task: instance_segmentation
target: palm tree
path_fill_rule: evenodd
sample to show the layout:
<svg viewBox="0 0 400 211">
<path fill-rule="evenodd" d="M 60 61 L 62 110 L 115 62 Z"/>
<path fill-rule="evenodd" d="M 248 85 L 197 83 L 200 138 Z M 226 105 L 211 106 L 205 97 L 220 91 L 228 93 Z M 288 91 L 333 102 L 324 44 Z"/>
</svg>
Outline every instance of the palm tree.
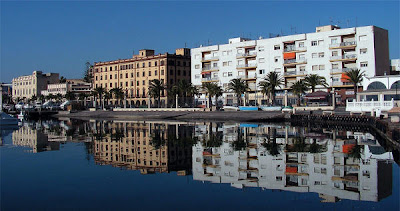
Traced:
<svg viewBox="0 0 400 211">
<path fill-rule="evenodd" d="M 109 91 L 104 91 L 104 94 L 103 95 L 106 105 L 109 105 L 109 100 L 112 99 L 112 93 Z"/>
<path fill-rule="evenodd" d="M 358 84 L 359 84 L 363 81 L 364 71 L 362 71 L 359 69 L 353 69 L 345 73 L 348 78 L 348 81 L 353 84 L 354 90 L 354 99 L 358 98 L 357 97 L 357 90 Z"/>
<path fill-rule="evenodd" d="M 150 81 L 149 90 L 149 95 L 155 99 L 156 100 L 157 98 L 158 108 L 160 108 L 161 104 L 161 91 L 162 93 L 165 89 L 165 87 L 162 81 L 158 80 L 159 79 L 155 79 Z"/>
<path fill-rule="evenodd" d="M 66 83 L 66 78 L 62 76 L 61 77 L 59 81 L 61 83 Z"/>
<path fill-rule="evenodd" d="M 75 94 L 69 91 L 65 94 L 65 98 L 70 101 L 74 100 L 75 98 Z"/>
<path fill-rule="evenodd" d="M 296 81 L 291 87 L 293 94 L 297 95 L 298 98 L 297 105 L 300 106 L 300 96 L 305 93 L 308 89 L 307 84 L 302 80 L 298 81 Z"/>
<path fill-rule="evenodd" d="M 104 92 L 105 94 L 105 89 L 102 87 L 98 87 L 94 89 L 95 92 L 93 93 L 97 94 L 95 95 L 99 97 L 99 99 L 101 106 L 102 110 L 104 107 L 104 103 L 102 103 L 102 99 Z"/>
<path fill-rule="evenodd" d="M 195 107 L 195 96 L 199 97 L 201 96 L 201 92 L 199 91 L 198 87 L 195 86 L 190 83 L 190 86 L 188 90 L 188 95 L 193 98 L 193 107 Z"/>
<path fill-rule="evenodd" d="M 237 102 L 238 106 L 242 105 L 241 102 L 241 95 L 245 93 L 249 88 L 247 83 L 243 80 L 239 78 L 236 78 L 231 80 L 228 85 L 228 88 L 234 92 L 237 98 Z"/>
<path fill-rule="evenodd" d="M 203 83 L 203 87 L 204 91 L 208 94 L 208 108 L 211 108 L 212 102 L 212 97 L 215 96 L 217 102 L 218 97 L 222 95 L 222 88 L 215 83 Z"/>
<path fill-rule="evenodd" d="M 85 93 L 79 93 L 78 98 L 79 101 L 83 101 L 83 106 L 86 106 L 86 98 L 89 96 Z"/>
<path fill-rule="evenodd" d="M 317 75 L 318 74 L 308 74 L 304 79 L 305 83 L 311 88 L 312 94 L 315 90 L 315 88 L 318 84 L 319 85 L 326 87 L 329 85 L 326 82 L 326 81 L 325 77 Z"/>
<path fill-rule="evenodd" d="M 114 88 L 110 90 L 110 92 L 112 95 L 116 100 L 116 103 L 117 101 L 119 105 L 120 104 L 120 100 L 124 99 L 124 95 L 125 96 L 123 89 L 122 91 L 122 88 Z"/>
<path fill-rule="evenodd" d="M 268 95 L 270 95 L 270 99 L 272 100 L 272 104 L 275 105 L 275 94 L 277 87 L 279 87 L 284 83 L 284 79 L 281 77 L 279 73 L 275 72 L 271 72 L 266 76 L 265 81 L 260 82 L 260 85 L 262 92 Z"/>
<path fill-rule="evenodd" d="M 178 92 L 178 96 L 184 97 L 183 98 L 183 102 L 185 105 L 186 101 L 186 98 L 188 94 L 188 92 L 191 86 L 191 83 L 189 83 L 185 80 L 180 80 L 176 86 L 176 88 Z"/>
</svg>

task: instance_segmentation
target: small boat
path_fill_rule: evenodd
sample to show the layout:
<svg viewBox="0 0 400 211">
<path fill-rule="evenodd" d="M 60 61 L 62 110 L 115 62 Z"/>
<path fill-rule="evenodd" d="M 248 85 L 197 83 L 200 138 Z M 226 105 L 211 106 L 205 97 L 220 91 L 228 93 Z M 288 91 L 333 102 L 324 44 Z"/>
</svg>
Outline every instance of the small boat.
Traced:
<svg viewBox="0 0 400 211">
<path fill-rule="evenodd" d="M 261 110 L 266 111 L 281 111 L 282 109 L 282 107 L 280 106 L 260 106 Z"/>
<path fill-rule="evenodd" d="M 258 111 L 258 106 L 239 106 L 239 110 L 242 111 Z"/>
<path fill-rule="evenodd" d="M 223 106 L 223 110 L 226 111 L 239 111 L 239 107 L 233 106 Z"/>
<path fill-rule="evenodd" d="M 17 118 L 15 118 L 10 115 L 3 112 L 1 112 L 0 115 L 1 116 L 0 123 L 1 126 L 16 125 L 18 125 L 18 121 L 19 122 Z"/>
</svg>

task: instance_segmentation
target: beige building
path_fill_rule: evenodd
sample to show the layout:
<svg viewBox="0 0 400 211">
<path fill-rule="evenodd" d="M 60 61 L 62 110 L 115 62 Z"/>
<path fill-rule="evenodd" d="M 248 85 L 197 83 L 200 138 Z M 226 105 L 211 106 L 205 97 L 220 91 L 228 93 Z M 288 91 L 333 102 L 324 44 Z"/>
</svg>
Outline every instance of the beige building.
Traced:
<svg viewBox="0 0 400 211">
<path fill-rule="evenodd" d="M 111 165 L 115 167 L 120 167 L 131 170 L 140 170 L 141 174 L 160 173 L 166 173 L 172 171 L 189 172 L 191 168 L 191 146 L 184 147 L 178 146 L 171 141 L 171 136 L 180 138 L 191 137 L 192 126 L 181 127 L 177 124 L 149 123 L 96 123 L 97 133 L 94 134 L 93 148 L 94 158 L 96 163 L 102 165 Z"/>
<path fill-rule="evenodd" d="M 153 50 L 144 49 L 139 51 L 139 55 L 133 55 L 133 57 L 129 59 L 123 59 L 106 62 L 96 62 L 94 65 L 94 77 L 93 88 L 102 87 L 109 91 L 114 88 L 122 88 L 125 93 L 127 100 L 127 104 L 131 106 L 147 106 L 149 101 L 148 91 L 150 81 L 156 79 L 162 81 L 167 87 L 171 87 L 183 79 L 190 83 L 191 72 L 190 57 L 190 49 L 182 48 L 176 50 L 175 54 L 171 54 L 167 53 L 155 55 Z M 165 90 L 161 98 L 161 106 L 171 105 L 174 101 L 174 97 L 173 99 L 167 97 L 167 90 Z M 150 103 L 153 105 L 157 105 L 153 98 Z M 115 104 L 117 100 L 111 100 L 111 103 Z M 117 104 L 122 104 L 121 102 Z"/>
<path fill-rule="evenodd" d="M 12 139 L 13 145 L 17 146 L 21 146 L 31 148 L 31 153 L 36 153 L 46 151 L 59 150 L 60 146 L 60 142 L 53 142 L 49 141 L 48 135 L 35 128 L 31 128 L 31 127 L 27 125 L 23 125 L 25 126 L 21 127 L 17 130 L 13 131 L 12 135 Z"/>
<path fill-rule="evenodd" d="M 42 90 L 46 90 L 47 89 L 47 85 L 50 84 L 59 83 L 59 74 L 57 73 L 48 73 L 44 74 L 40 71 L 34 71 L 32 75 L 21 76 L 16 78 L 13 78 L 12 82 L 13 90 L 13 98 L 14 100 L 21 99 L 29 99 L 33 96 L 40 96 Z"/>
</svg>

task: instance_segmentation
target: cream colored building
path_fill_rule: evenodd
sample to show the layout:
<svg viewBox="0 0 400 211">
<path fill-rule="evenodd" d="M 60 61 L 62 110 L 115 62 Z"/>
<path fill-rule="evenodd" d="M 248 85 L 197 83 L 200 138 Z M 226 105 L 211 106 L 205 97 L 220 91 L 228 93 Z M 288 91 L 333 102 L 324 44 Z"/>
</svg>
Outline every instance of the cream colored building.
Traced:
<svg viewBox="0 0 400 211">
<path fill-rule="evenodd" d="M 183 137 L 190 136 L 191 127 L 181 127 L 177 124 L 151 123 L 134 123 L 132 122 L 116 123 L 105 122 L 96 124 L 96 131 L 94 135 L 93 147 L 94 159 L 97 164 L 104 165 L 111 165 L 115 167 L 122 167 L 131 170 L 140 170 L 141 174 L 157 173 L 164 173 L 172 171 L 182 171 L 189 172 L 191 168 L 191 146 L 183 147 L 177 146 L 172 143 L 168 143 L 169 135 L 173 134 L 174 136 Z M 164 144 L 157 147 L 154 143 L 154 138 L 160 138 L 157 140 L 165 140 Z"/>
<path fill-rule="evenodd" d="M 59 83 L 59 74 L 57 73 L 46 73 L 44 74 L 40 71 L 35 71 L 30 75 L 22 76 L 15 78 L 14 77 L 12 81 L 13 91 L 13 98 L 14 100 L 21 99 L 29 99 L 33 96 L 40 96 L 42 90 L 46 90 L 47 89 L 47 85 L 50 84 Z"/>
<path fill-rule="evenodd" d="M 12 135 L 12 139 L 13 145 L 17 146 L 21 146 L 31 148 L 30 152 L 36 153 L 45 151 L 58 150 L 59 150 L 60 146 L 60 143 L 56 142 L 49 142 L 48 135 L 42 132 L 27 125 L 23 125 L 25 126 L 21 127 L 17 130 L 13 131 Z"/>
<path fill-rule="evenodd" d="M 149 97 L 148 93 L 149 89 L 149 84 L 151 80 L 157 79 L 161 81 L 168 87 L 172 86 L 183 80 L 190 82 L 191 73 L 190 56 L 190 49 L 182 48 L 176 50 L 175 54 L 171 54 L 167 53 L 155 55 L 153 50 L 144 49 L 139 51 L 139 55 L 133 55 L 133 57 L 129 59 L 123 59 L 105 62 L 95 62 L 94 67 L 94 77 L 93 88 L 102 87 L 109 91 L 114 88 L 121 88 L 125 93 L 128 105 L 137 107 L 142 106 L 147 106 L 149 101 Z M 167 90 L 165 90 L 161 98 L 161 104 L 163 107 L 174 102 L 174 98 L 172 99 L 168 98 Z M 122 104 L 122 102 L 118 102 L 114 99 L 109 101 L 113 104 Z M 150 103 L 153 105 L 157 105 L 153 98 Z"/>
</svg>

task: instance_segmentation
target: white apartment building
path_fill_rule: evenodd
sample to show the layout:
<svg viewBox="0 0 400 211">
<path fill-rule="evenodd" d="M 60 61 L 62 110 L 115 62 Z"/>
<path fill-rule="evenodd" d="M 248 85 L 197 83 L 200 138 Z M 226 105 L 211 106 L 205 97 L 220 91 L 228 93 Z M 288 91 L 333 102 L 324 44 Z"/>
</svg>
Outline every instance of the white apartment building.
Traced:
<svg viewBox="0 0 400 211">
<path fill-rule="evenodd" d="M 400 59 L 392 59 L 391 62 L 391 71 L 397 73 L 399 73 L 400 71 Z"/>
<path fill-rule="evenodd" d="M 352 85 L 348 82 L 344 73 L 353 68 L 358 68 L 365 72 L 366 77 L 383 76 L 385 71 L 389 71 L 388 31 L 375 26 L 358 27 L 341 29 L 335 25 L 317 27 L 314 33 L 299 34 L 266 39 L 252 40 L 241 38 L 230 38 L 228 44 L 217 45 L 195 48 L 191 49 L 191 65 L 192 71 L 191 80 L 194 85 L 200 86 L 204 83 L 214 82 L 223 87 L 226 91 L 221 98 L 224 104 L 235 104 L 235 96 L 227 90 L 229 81 L 235 78 L 242 78 L 247 82 L 252 93 L 259 89 L 258 85 L 269 72 L 278 72 L 284 79 L 284 84 L 281 88 L 281 93 L 276 94 L 282 96 L 283 90 L 288 90 L 294 82 L 303 78 L 308 74 L 316 74 L 325 77 L 329 86 L 334 88 L 343 101 L 348 97 L 352 97 L 353 93 L 345 91 L 352 89 Z M 263 104 L 262 95 L 258 94 L 258 104 Z M 255 95 L 250 96 L 250 103 L 255 104 Z"/>
<path fill-rule="evenodd" d="M 43 91 L 42 89 L 41 94 L 45 96 L 51 95 L 49 94 L 55 95 L 59 94 L 64 95 L 68 92 L 72 92 L 76 94 L 83 93 L 89 94 L 91 91 L 91 83 L 87 83 L 85 82 L 81 79 L 66 79 L 68 80 L 64 83 L 50 84 L 47 85 L 47 89 Z"/>
<path fill-rule="evenodd" d="M 50 84 L 59 83 L 59 74 L 57 73 L 48 73 L 44 74 L 40 71 L 34 71 L 32 75 L 21 76 L 16 78 L 13 78 L 12 82 L 13 96 L 12 96 L 14 100 L 21 99 L 28 99 L 35 95 L 36 96 L 40 96 L 42 90 L 46 90 L 47 89 L 47 85 Z"/>
<path fill-rule="evenodd" d="M 324 202 L 335 202 L 341 199 L 368 201 L 378 201 L 391 195 L 392 183 L 392 166 L 393 156 L 391 152 L 383 153 L 383 149 L 370 133 L 332 131 L 332 137 L 323 138 L 323 136 L 307 137 L 306 144 L 315 141 L 322 147 L 320 152 L 312 153 L 307 151 L 301 152 L 291 151 L 289 146 L 293 146 L 296 138 L 296 128 L 259 126 L 257 127 L 235 124 L 231 125 L 225 125 L 221 128 L 215 128 L 210 132 L 222 131 L 224 137 L 233 137 L 224 140 L 220 147 L 207 147 L 200 143 L 193 146 L 192 169 L 194 180 L 203 181 L 208 181 L 212 183 L 227 183 L 236 188 L 256 187 L 264 189 L 280 190 L 296 192 L 317 192 Z M 267 134 L 271 135 L 272 130 L 276 130 L 276 141 L 278 145 L 278 154 L 274 156 L 262 144 Z M 202 140 L 210 133 L 205 125 L 195 125 L 195 136 Z M 243 138 L 248 141 L 248 147 L 240 150 L 234 149 L 233 142 L 237 140 L 239 131 Z M 361 158 L 353 158 L 349 156 L 349 152 L 356 142 L 362 146 Z"/>
</svg>

